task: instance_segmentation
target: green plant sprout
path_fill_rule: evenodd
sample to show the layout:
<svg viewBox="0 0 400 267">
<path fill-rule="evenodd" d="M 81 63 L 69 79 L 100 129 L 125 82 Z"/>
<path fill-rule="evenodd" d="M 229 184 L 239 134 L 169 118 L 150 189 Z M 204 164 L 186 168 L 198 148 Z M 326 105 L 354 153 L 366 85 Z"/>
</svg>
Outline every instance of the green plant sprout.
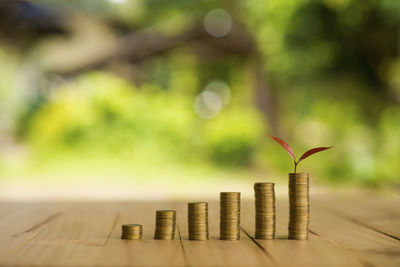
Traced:
<svg viewBox="0 0 400 267">
<path fill-rule="evenodd" d="M 294 164 L 294 173 L 296 173 L 297 167 L 297 166 L 300 162 L 308 157 L 313 154 L 332 148 L 334 146 L 326 147 L 319 147 L 311 149 L 307 151 L 297 160 L 291 148 L 288 143 L 281 139 L 273 136 L 269 136 L 281 145 L 288 153 L 293 160 Z"/>
</svg>

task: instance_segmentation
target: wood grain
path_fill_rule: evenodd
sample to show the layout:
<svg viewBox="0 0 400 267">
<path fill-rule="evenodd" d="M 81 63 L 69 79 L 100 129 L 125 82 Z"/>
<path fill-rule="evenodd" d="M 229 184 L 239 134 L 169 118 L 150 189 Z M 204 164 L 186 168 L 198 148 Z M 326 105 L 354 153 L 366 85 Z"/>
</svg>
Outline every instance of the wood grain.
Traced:
<svg viewBox="0 0 400 267">
<path fill-rule="evenodd" d="M 188 240 L 187 217 L 187 203 L 181 203 L 176 205 L 178 216 L 179 231 L 188 265 L 193 266 L 221 266 L 225 265 L 230 266 L 252 266 L 273 265 L 273 262 L 267 253 L 260 249 L 254 241 L 248 237 L 245 233 L 241 233 L 241 239 L 238 241 L 233 241 L 219 240 L 219 203 L 211 202 L 209 205 L 209 211 L 210 225 L 209 223 L 210 240 L 206 241 L 196 241 Z"/>
<path fill-rule="evenodd" d="M 309 240 L 305 241 L 299 240 L 288 240 L 288 219 L 289 215 L 288 208 L 289 205 L 288 200 L 278 200 L 276 206 L 277 211 L 276 218 L 276 229 L 277 239 L 273 240 L 256 240 L 271 256 L 279 264 L 278 266 L 336 266 L 363 266 L 358 259 L 339 246 L 314 234 L 309 234 Z M 246 202 L 244 205 L 244 218 L 247 218 L 242 223 L 242 227 L 246 229 L 253 236 L 255 227 L 254 224 L 254 204 L 250 202 Z"/>
<path fill-rule="evenodd" d="M 342 202 L 340 201 L 336 202 L 336 207 L 334 210 L 330 205 L 334 205 L 333 202 L 329 205 L 320 200 L 321 201 L 314 201 L 314 214 L 311 221 L 311 230 L 320 236 L 335 243 L 339 246 L 345 249 L 358 258 L 364 265 L 371 266 L 400 266 L 400 245 L 399 241 L 379 231 L 368 226 L 368 224 L 363 222 L 363 216 L 357 217 L 361 209 L 363 209 L 362 213 L 366 213 L 366 210 L 373 214 L 379 213 L 378 209 L 371 207 L 365 207 L 363 202 L 353 201 Z M 359 205 L 357 209 L 352 208 L 353 205 Z"/>
<path fill-rule="evenodd" d="M 219 202 L 209 202 L 210 241 L 188 241 L 187 218 L 187 202 L 175 202 L 153 203 L 149 202 L 121 203 L 0 203 L 0 266 L 234 266 L 400 266 L 399 210 L 394 207 L 399 199 L 376 198 L 372 200 L 365 196 L 351 196 L 332 195 L 328 196 L 311 196 L 311 232 L 309 241 L 287 240 L 288 199 L 277 200 L 277 240 L 257 240 L 253 238 L 254 230 L 254 201 L 242 201 L 241 226 L 241 239 L 237 241 L 222 241 L 218 239 L 219 231 Z M 155 214 L 156 209 L 177 209 L 177 232 L 175 241 L 153 240 Z M 138 223 L 143 225 L 143 240 L 120 240 L 121 226 L 125 223 Z M 197 201 L 207 201 L 202 198 Z"/>
<path fill-rule="evenodd" d="M 357 197 L 345 195 L 336 195 L 328 197 L 324 197 L 317 202 L 327 209 L 331 210 L 334 213 L 345 217 L 349 220 L 387 235 L 395 239 L 400 240 L 400 197 L 386 198 L 378 198 L 378 202 L 374 199 L 377 197 L 370 197 L 362 195 L 357 196 Z"/>
</svg>

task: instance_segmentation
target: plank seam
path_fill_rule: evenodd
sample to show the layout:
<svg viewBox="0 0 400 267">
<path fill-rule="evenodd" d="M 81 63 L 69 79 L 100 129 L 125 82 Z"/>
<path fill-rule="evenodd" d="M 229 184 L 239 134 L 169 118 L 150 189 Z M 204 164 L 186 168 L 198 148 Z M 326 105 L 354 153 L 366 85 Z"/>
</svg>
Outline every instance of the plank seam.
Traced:
<svg viewBox="0 0 400 267">
<path fill-rule="evenodd" d="M 400 237 L 399 239 L 397 236 L 392 235 L 374 227 L 364 223 L 354 218 L 344 215 L 342 216 L 346 217 L 349 220 L 359 225 L 367 228 L 372 230 L 389 237 L 398 241 L 400 241 Z"/>
<path fill-rule="evenodd" d="M 397 240 L 395 241 L 400 241 L 400 237 L 399 239 L 397 236 L 392 235 L 374 227 L 367 224 L 351 216 L 347 215 L 332 208 L 328 206 L 324 205 L 323 204 L 324 208 L 331 210 L 330 211 L 347 219 L 358 225 L 374 231 L 378 233 L 382 234 L 388 237 Z"/>
<path fill-rule="evenodd" d="M 19 246 L 9 251 L 11 252 L 8 253 L 13 254 L 15 253 L 23 248 L 36 238 L 42 233 L 43 229 L 39 230 L 36 234 Z"/>
<path fill-rule="evenodd" d="M 57 218 L 61 216 L 62 214 L 63 213 L 59 212 L 51 215 L 45 219 L 37 223 L 31 227 L 24 231 L 17 234 L 14 234 L 14 237 L 18 237 L 23 234 L 34 231 L 35 230 L 44 225 Z"/>
<path fill-rule="evenodd" d="M 105 247 L 108 243 L 109 239 L 110 239 L 112 234 L 114 230 L 116 225 L 120 218 L 120 214 L 118 213 L 117 212 L 113 222 L 111 229 L 104 244 Z"/>
<path fill-rule="evenodd" d="M 185 266 L 189 266 L 187 267 L 192 266 L 189 263 L 189 259 L 186 252 L 183 241 L 180 230 L 179 226 L 177 226 L 178 237 L 179 237 L 180 242 L 183 252 L 184 267 Z"/>
<path fill-rule="evenodd" d="M 313 231 L 310 229 L 309 228 L 309 232 L 314 235 L 321 238 L 321 236 L 317 233 Z"/>
<path fill-rule="evenodd" d="M 257 247 L 261 249 L 263 252 L 263 253 L 267 255 L 267 257 L 269 257 L 272 262 L 275 262 L 275 259 L 273 257 L 261 244 L 253 237 L 242 227 L 239 228 L 249 237 L 250 241 L 251 240 L 255 243 Z"/>
<path fill-rule="evenodd" d="M 314 231 L 313 232 L 310 228 L 309 231 L 309 232 L 315 235 L 320 238 L 329 242 L 345 253 L 354 258 L 359 262 L 366 267 L 376 267 L 376 266 L 370 263 L 365 261 L 361 258 L 350 251 L 346 249 L 342 246 L 336 242 L 328 238 L 322 236 Z"/>
</svg>

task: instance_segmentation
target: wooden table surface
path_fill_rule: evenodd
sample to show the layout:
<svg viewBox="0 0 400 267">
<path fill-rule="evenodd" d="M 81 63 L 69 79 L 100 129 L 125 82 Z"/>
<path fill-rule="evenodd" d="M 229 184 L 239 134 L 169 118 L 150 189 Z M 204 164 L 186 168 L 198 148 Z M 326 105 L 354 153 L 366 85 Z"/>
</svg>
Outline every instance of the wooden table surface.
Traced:
<svg viewBox="0 0 400 267">
<path fill-rule="evenodd" d="M 165 202 L 153 203 L 146 202 L 102 203 L 98 202 L 86 203 L 0 203 L 0 266 L 170 266 L 342 266 L 400 266 L 400 198 L 386 198 L 371 196 L 337 196 L 326 197 L 316 196 L 311 199 L 311 214 L 310 237 L 308 241 L 287 240 L 288 199 L 277 200 L 277 240 L 256 240 L 252 237 L 254 230 L 254 203 L 250 200 L 242 201 L 242 228 L 240 241 L 218 241 L 219 221 L 219 206 L 216 201 L 209 204 L 209 216 L 211 241 L 191 241 L 187 240 L 186 203 L 169 203 Z M 176 239 L 171 241 L 153 240 L 155 209 L 177 209 L 177 230 Z M 140 223 L 144 226 L 143 240 L 135 241 L 120 240 L 122 223 Z"/>
</svg>

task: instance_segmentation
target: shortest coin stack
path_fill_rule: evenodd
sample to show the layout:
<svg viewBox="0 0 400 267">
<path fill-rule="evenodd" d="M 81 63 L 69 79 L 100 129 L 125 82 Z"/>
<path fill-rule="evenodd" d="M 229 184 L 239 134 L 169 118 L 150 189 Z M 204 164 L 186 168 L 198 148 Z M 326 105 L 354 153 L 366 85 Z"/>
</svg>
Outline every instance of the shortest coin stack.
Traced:
<svg viewBox="0 0 400 267">
<path fill-rule="evenodd" d="M 156 225 L 155 230 L 154 239 L 167 240 L 173 240 L 175 237 L 175 232 L 176 214 L 175 210 L 157 210 L 156 213 Z"/>
<path fill-rule="evenodd" d="M 142 238 L 142 225 L 136 224 L 123 224 L 122 227 L 122 232 L 121 239 L 134 240 L 138 240 Z"/>
<path fill-rule="evenodd" d="M 204 202 L 193 202 L 188 204 L 188 224 L 189 240 L 209 240 L 208 221 L 208 203 Z"/>
<path fill-rule="evenodd" d="M 255 199 L 255 217 L 256 221 L 255 228 L 255 239 L 275 239 L 275 198 L 274 183 L 267 182 L 265 183 L 254 183 Z"/>
</svg>

